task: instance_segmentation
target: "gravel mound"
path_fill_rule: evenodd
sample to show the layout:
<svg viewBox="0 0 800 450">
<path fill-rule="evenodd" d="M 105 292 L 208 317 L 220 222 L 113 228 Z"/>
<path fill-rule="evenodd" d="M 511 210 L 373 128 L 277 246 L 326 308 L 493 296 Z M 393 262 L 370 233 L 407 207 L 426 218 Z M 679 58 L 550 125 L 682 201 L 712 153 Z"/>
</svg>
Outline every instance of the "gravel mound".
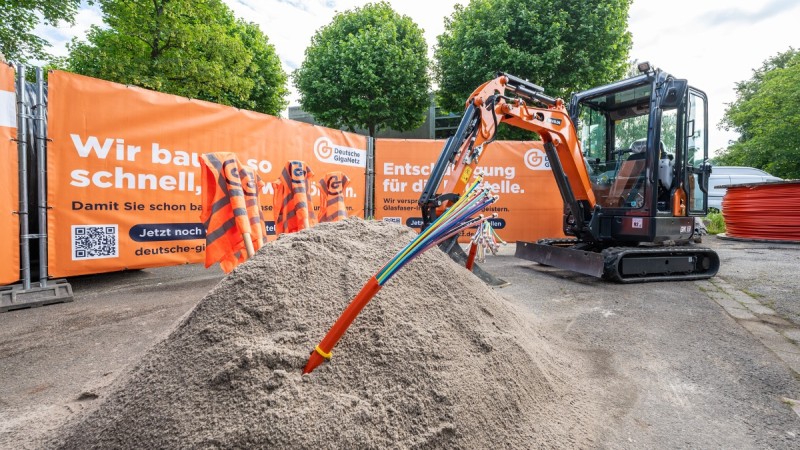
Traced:
<svg viewBox="0 0 800 450">
<path fill-rule="evenodd" d="M 591 447 L 599 410 L 584 398 L 586 390 L 577 379 L 579 361 L 554 350 L 519 311 L 437 249 L 430 250 L 401 270 L 362 312 L 334 350 L 333 359 L 308 376 L 300 376 L 310 351 L 361 287 L 388 260 L 414 237 L 406 227 L 353 218 L 280 237 L 220 282 L 166 340 L 152 349 L 96 410 L 64 429 L 55 445 L 64 448 L 396 448 Z"/>
</svg>

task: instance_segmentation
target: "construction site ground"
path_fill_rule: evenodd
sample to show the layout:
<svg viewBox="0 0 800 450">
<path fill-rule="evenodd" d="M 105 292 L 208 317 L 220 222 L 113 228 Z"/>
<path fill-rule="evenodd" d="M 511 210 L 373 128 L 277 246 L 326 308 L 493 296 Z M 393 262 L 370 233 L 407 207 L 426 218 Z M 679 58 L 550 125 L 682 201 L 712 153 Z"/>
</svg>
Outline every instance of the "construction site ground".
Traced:
<svg viewBox="0 0 800 450">
<path fill-rule="evenodd" d="M 516 259 L 511 244 L 482 266 L 512 284 L 498 291 L 504 298 L 531 311 L 543 334 L 552 336 L 593 363 L 592 382 L 599 394 L 616 407 L 604 421 L 605 435 L 597 447 L 626 448 L 800 448 L 800 384 L 800 290 L 797 286 L 800 245 L 749 243 L 707 237 L 703 243 L 717 250 L 722 258 L 719 276 L 707 281 L 618 285 Z M 36 448 L 69 419 L 94 408 L 134 363 L 157 342 L 163 339 L 223 275 L 218 269 L 193 265 L 71 278 L 76 301 L 0 314 L 0 448 Z"/>
</svg>

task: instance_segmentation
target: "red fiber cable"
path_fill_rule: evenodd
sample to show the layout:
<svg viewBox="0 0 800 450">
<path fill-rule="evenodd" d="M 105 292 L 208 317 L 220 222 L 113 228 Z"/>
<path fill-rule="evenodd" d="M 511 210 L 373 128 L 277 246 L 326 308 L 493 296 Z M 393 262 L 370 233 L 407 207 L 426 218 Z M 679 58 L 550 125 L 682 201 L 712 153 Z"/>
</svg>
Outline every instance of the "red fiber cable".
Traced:
<svg viewBox="0 0 800 450">
<path fill-rule="evenodd" d="M 800 241 L 800 185 L 800 181 L 781 182 L 737 185 L 728 188 L 722 202 L 723 217 L 725 221 L 727 235 L 731 237 L 751 239 Z"/>
</svg>

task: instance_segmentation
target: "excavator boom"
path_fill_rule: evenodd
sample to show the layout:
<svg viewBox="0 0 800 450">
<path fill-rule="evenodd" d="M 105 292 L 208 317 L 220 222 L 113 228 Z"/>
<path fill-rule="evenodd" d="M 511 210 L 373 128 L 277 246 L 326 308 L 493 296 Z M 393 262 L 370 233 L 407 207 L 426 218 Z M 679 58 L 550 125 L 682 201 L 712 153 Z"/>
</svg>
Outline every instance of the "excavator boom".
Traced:
<svg viewBox="0 0 800 450">
<path fill-rule="evenodd" d="M 453 203 L 453 196 L 435 200 L 437 191 L 440 187 L 450 193 L 460 193 L 470 180 L 486 146 L 494 140 L 498 125 L 505 122 L 513 126 L 537 133 L 542 139 L 551 164 L 557 164 L 564 177 L 558 184 L 563 198 L 573 210 L 591 210 L 595 204 L 594 195 L 575 129 L 562 100 L 545 96 L 541 87 L 511 75 L 500 73 L 497 77 L 476 89 L 467 101 L 465 113 L 455 135 L 447 141 L 445 147 L 430 176 L 419 202 L 420 207 L 429 214 L 422 213 L 425 224 L 433 216 L 431 208 L 441 210 Z M 445 172 L 450 163 L 453 168 L 448 178 L 444 179 Z M 582 221 L 584 214 L 580 214 L 578 228 L 585 226 Z M 516 95 L 513 99 L 506 93 Z M 543 106 L 535 106 L 536 102 Z"/>
</svg>

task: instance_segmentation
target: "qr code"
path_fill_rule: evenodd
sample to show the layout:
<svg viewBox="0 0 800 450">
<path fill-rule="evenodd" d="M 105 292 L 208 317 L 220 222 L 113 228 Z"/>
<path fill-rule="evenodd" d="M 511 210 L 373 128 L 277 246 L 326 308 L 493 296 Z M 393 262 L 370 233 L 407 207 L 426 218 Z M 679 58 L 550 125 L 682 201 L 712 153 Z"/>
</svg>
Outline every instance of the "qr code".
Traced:
<svg viewBox="0 0 800 450">
<path fill-rule="evenodd" d="M 78 260 L 108 258 L 119 257 L 118 224 L 110 224 L 108 225 L 72 225 L 72 260 Z"/>
</svg>

